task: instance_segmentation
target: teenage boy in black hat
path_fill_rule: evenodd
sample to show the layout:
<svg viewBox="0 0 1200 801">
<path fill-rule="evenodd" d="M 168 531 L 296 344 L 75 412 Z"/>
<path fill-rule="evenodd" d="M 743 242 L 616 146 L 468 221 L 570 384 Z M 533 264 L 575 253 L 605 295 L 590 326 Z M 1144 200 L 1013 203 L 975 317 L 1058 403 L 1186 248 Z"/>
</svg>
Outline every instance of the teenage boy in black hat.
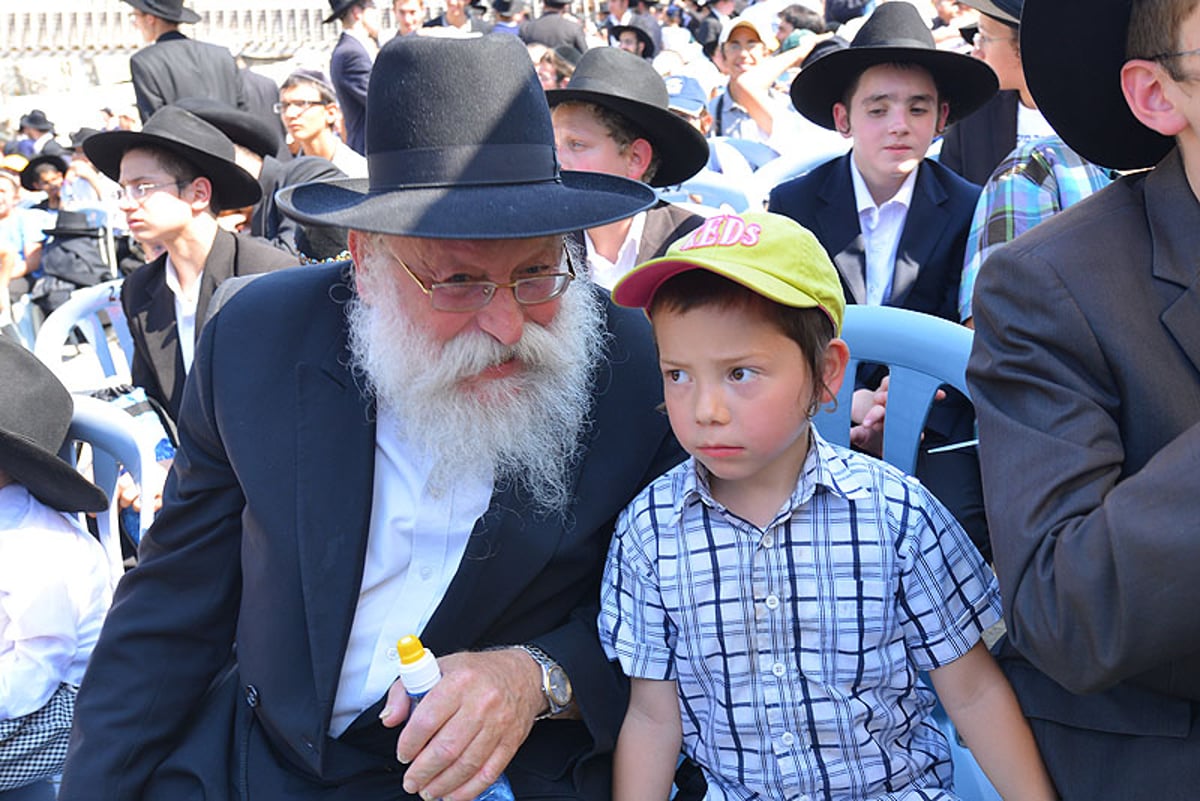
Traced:
<svg viewBox="0 0 1200 801">
<path fill-rule="evenodd" d="M 549 108 L 525 48 L 510 35 L 465 39 L 403 36 L 382 47 L 368 96 L 371 177 L 284 188 L 278 201 L 302 222 L 349 227 L 352 262 L 281 271 L 250 282 L 207 323 L 187 385 L 178 452 L 160 516 L 142 543 L 138 567 L 125 576 L 84 683 L 59 801 L 179 799 L 201 784 L 222 789 L 237 781 L 242 799 L 476 798 L 504 770 L 517 796 L 610 801 L 611 750 L 626 702 L 624 683 L 601 649 L 595 625 L 603 560 L 616 515 L 645 483 L 681 458 L 658 406 L 658 369 L 644 316 L 612 307 L 601 290 L 572 277 L 580 258 L 566 235 L 633 215 L 655 202 L 650 187 L 615 176 L 558 170 Z M 439 658 L 443 678 L 414 710 L 396 677 L 396 638 L 415 631 Z M 145 665 L 162 666 L 161 676 L 147 680 Z"/>
<path fill-rule="evenodd" d="M 980 189 L 924 155 L 946 123 L 972 111 L 994 94 L 997 84 L 993 71 L 982 61 L 936 48 L 926 23 L 910 3 L 892 2 L 879 5 L 847 48 L 830 52 L 802 69 L 790 89 L 795 107 L 807 118 L 854 141 L 850 152 L 776 187 L 770 194 L 768 209 L 792 217 L 814 233 L 835 261 L 849 303 L 898 306 L 957 321 L 957 300 L 967 234 Z M 929 455 L 928 448 L 970 440 L 974 435 L 970 404 L 958 393 L 952 392 L 931 413 L 916 474 L 953 513 L 987 557 L 987 530 L 975 454 L 969 449 Z M 873 394 L 880 377 L 860 375 L 853 412 L 855 445 L 879 455 L 886 396 Z"/>
<path fill-rule="evenodd" d="M 999 249 L 981 271 L 974 302 L 976 336 L 968 377 L 978 413 L 981 463 L 1008 634 L 999 653 L 1063 799 L 1193 798 L 1200 783 L 1200 605 L 1200 498 L 1195 481 L 1200 444 L 1200 179 L 1200 107 L 1196 90 L 1200 66 L 1200 7 L 1195 0 L 1026 0 L 1021 27 L 1021 49 L 1029 86 L 1040 108 L 1063 139 L 1083 157 L 1109 168 L 1136 171 Z M 1062 31 L 1088 44 L 1062 59 Z"/>
<path fill-rule="evenodd" d="M 122 0 L 133 7 L 134 26 L 138 29 L 148 46 L 133 54 L 130 59 L 130 69 L 138 108 L 143 124 L 160 108 L 180 98 L 193 96 L 215 98 L 242 109 L 247 108 L 244 85 L 232 54 L 224 47 L 189 39 L 179 29 L 181 24 L 198 22 L 202 18 L 192 10 L 184 7 L 181 0 Z"/>
<path fill-rule="evenodd" d="M 566 89 L 548 90 L 559 160 L 565 169 L 607 173 L 639 181 L 654 187 L 677 185 L 694 175 L 707 164 L 708 147 L 702 133 L 669 109 L 669 96 L 664 81 L 647 61 L 621 49 L 596 47 L 583 55 Z M 653 208 L 629 218 L 588 230 L 584 234 L 591 280 L 608 290 L 638 263 L 660 256 L 672 242 L 702 224 L 703 217 L 660 200 Z"/>
<path fill-rule="evenodd" d="M 111 602 L 113 583 L 107 558 L 100 544 L 80 523 L 76 512 L 102 512 L 109 505 L 104 493 L 57 456 L 72 419 L 73 399 L 52 372 L 18 342 L 0 335 L 0 453 L 0 724 L 7 724 L 46 708 L 65 712 L 68 726 L 74 697 Z M 11 788 L 15 769 L 29 781 L 0 795 L 5 798 L 52 801 L 55 792 L 45 778 L 59 773 L 66 750 L 67 728 L 35 754 L 14 767 L 15 753 L 24 737 L 50 736 L 54 721 L 43 721 L 40 732 L 17 731 L 11 740 L 7 725 L 0 753 L 0 778 Z"/>
<path fill-rule="evenodd" d="M 127 277 L 122 288 L 122 303 L 134 343 L 133 381 L 164 407 L 173 420 L 178 419 L 184 383 L 209 300 L 216 287 L 229 276 L 264 272 L 293 265 L 296 258 L 257 239 L 235 236 L 219 227 L 216 216 L 223 208 L 240 208 L 256 204 L 262 193 L 256 180 L 234 162 L 234 145 L 218 129 L 179 107 L 168 105 L 155 114 L 140 131 L 108 131 L 91 136 L 82 146 L 94 165 L 122 186 L 120 209 L 125 213 L 130 235 L 144 244 L 161 246 L 165 252 Z"/>
<path fill-rule="evenodd" d="M 327 24 L 337 20 L 341 24 L 342 32 L 331 54 L 329 74 L 343 115 L 347 144 L 358 153 L 365 153 L 365 109 L 368 81 L 377 52 L 381 25 L 380 11 L 373 0 L 330 0 L 331 14 L 323 20 Z"/>
</svg>

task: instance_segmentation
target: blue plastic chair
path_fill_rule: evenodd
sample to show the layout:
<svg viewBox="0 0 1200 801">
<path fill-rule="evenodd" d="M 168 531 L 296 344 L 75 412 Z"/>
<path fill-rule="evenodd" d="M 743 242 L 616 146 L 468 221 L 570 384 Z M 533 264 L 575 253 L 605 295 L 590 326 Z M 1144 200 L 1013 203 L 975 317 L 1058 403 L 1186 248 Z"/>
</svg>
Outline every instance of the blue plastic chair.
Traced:
<svg viewBox="0 0 1200 801">
<path fill-rule="evenodd" d="M 136 483 L 141 485 L 143 477 L 155 462 L 155 445 L 126 412 L 106 402 L 86 396 L 74 395 L 74 412 L 66 441 L 59 455 L 71 464 L 77 464 L 75 443 L 84 443 L 92 447 L 91 480 L 108 494 L 111 503 L 108 511 L 98 514 L 97 525 L 100 541 L 108 557 L 114 585 L 124 572 L 124 568 L 118 519 L 119 511 L 116 489 L 122 466 L 130 473 Z M 129 533 L 139 541 L 155 519 L 152 504 L 142 504 L 139 519 L 139 531 Z"/>
<path fill-rule="evenodd" d="M 666 188 L 659 191 L 659 197 L 669 202 L 684 204 L 690 203 L 728 212 L 742 213 L 750 209 L 751 202 L 743 188 L 726 176 L 703 169 L 699 174 L 677 186 Z"/>
<path fill-rule="evenodd" d="M 128 365 L 132 365 L 134 346 L 120 300 L 122 280 L 118 279 L 74 291 L 69 300 L 58 308 L 43 321 L 38 331 L 34 347 L 35 354 L 71 388 L 71 384 L 62 372 L 64 346 L 73 330 L 78 330 L 91 346 L 106 378 L 114 379 L 114 383 L 129 383 Z M 106 314 L 125 358 L 126 365 L 118 368 L 109 345 L 101 312 Z"/>
</svg>

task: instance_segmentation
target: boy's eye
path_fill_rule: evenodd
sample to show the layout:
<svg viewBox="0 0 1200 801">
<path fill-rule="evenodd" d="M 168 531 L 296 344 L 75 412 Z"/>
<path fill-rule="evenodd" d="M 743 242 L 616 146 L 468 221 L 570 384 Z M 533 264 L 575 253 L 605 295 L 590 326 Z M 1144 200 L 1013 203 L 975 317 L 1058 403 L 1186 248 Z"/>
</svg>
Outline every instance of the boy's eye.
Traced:
<svg viewBox="0 0 1200 801">
<path fill-rule="evenodd" d="M 684 371 L 676 369 L 671 369 L 664 371 L 664 377 L 671 383 L 682 383 L 687 377 Z"/>
<path fill-rule="evenodd" d="M 742 367 L 737 367 L 730 370 L 729 376 L 732 381 L 737 382 L 743 382 L 748 380 L 753 377 L 754 374 L 752 370 Z"/>
</svg>

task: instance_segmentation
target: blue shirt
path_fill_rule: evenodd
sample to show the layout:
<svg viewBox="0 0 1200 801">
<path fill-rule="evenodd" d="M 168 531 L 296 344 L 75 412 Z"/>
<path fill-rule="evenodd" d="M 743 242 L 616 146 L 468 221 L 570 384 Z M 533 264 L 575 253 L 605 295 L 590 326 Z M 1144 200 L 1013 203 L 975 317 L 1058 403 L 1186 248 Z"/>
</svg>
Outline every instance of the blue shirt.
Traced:
<svg viewBox="0 0 1200 801">
<path fill-rule="evenodd" d="M 828 444 L 814 430 L 811 447 L 794 492 L 771 524 L 762 530 L 723 508 L 708 491 L 704 469 L 691 459 L 654 481 L 621 514 L 606 566 L 599 626 L 603 646 L 631 677 L 678 681 L 685 751 L 706 771 L 710 799 L 780 799 L 953 798 L 934 789 L 952 787 L 948 746 L 928 717 L 935 699 L 917 675 L 955 660 L 977 643 L 983 630 L 1001 619 L 995 578 L 952 515 L 918 482 L 881 461 Z"/>
</svg>

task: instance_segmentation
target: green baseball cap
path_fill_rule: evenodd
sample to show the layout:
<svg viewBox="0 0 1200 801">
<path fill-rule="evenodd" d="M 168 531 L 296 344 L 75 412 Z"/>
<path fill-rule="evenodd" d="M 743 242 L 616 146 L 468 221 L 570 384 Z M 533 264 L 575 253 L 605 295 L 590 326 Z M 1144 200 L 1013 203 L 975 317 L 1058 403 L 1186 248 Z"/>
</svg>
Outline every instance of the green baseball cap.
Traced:
<svg viewBox="0 0 1200 801">
<path fill-rule="evenodd" d="M 613 299 L 619 305 L 635 308 L 649 308 L 657 291 L 670 277 L 695 269 L 707 270 L 734 281 L 775 302 L 797 308 L 820 308 L 834 324 L 835 334 L 840 334 L 845 305 L 844 295 L 838 274 L 827 253 L 814 235 L 789 217 L 766 212 L 740 215 L 724 214 L 710 217 L 701 226 L 671 245 L 664 256 L 641 264 L 622 278 L 613 289 Z"/>
</svg>

